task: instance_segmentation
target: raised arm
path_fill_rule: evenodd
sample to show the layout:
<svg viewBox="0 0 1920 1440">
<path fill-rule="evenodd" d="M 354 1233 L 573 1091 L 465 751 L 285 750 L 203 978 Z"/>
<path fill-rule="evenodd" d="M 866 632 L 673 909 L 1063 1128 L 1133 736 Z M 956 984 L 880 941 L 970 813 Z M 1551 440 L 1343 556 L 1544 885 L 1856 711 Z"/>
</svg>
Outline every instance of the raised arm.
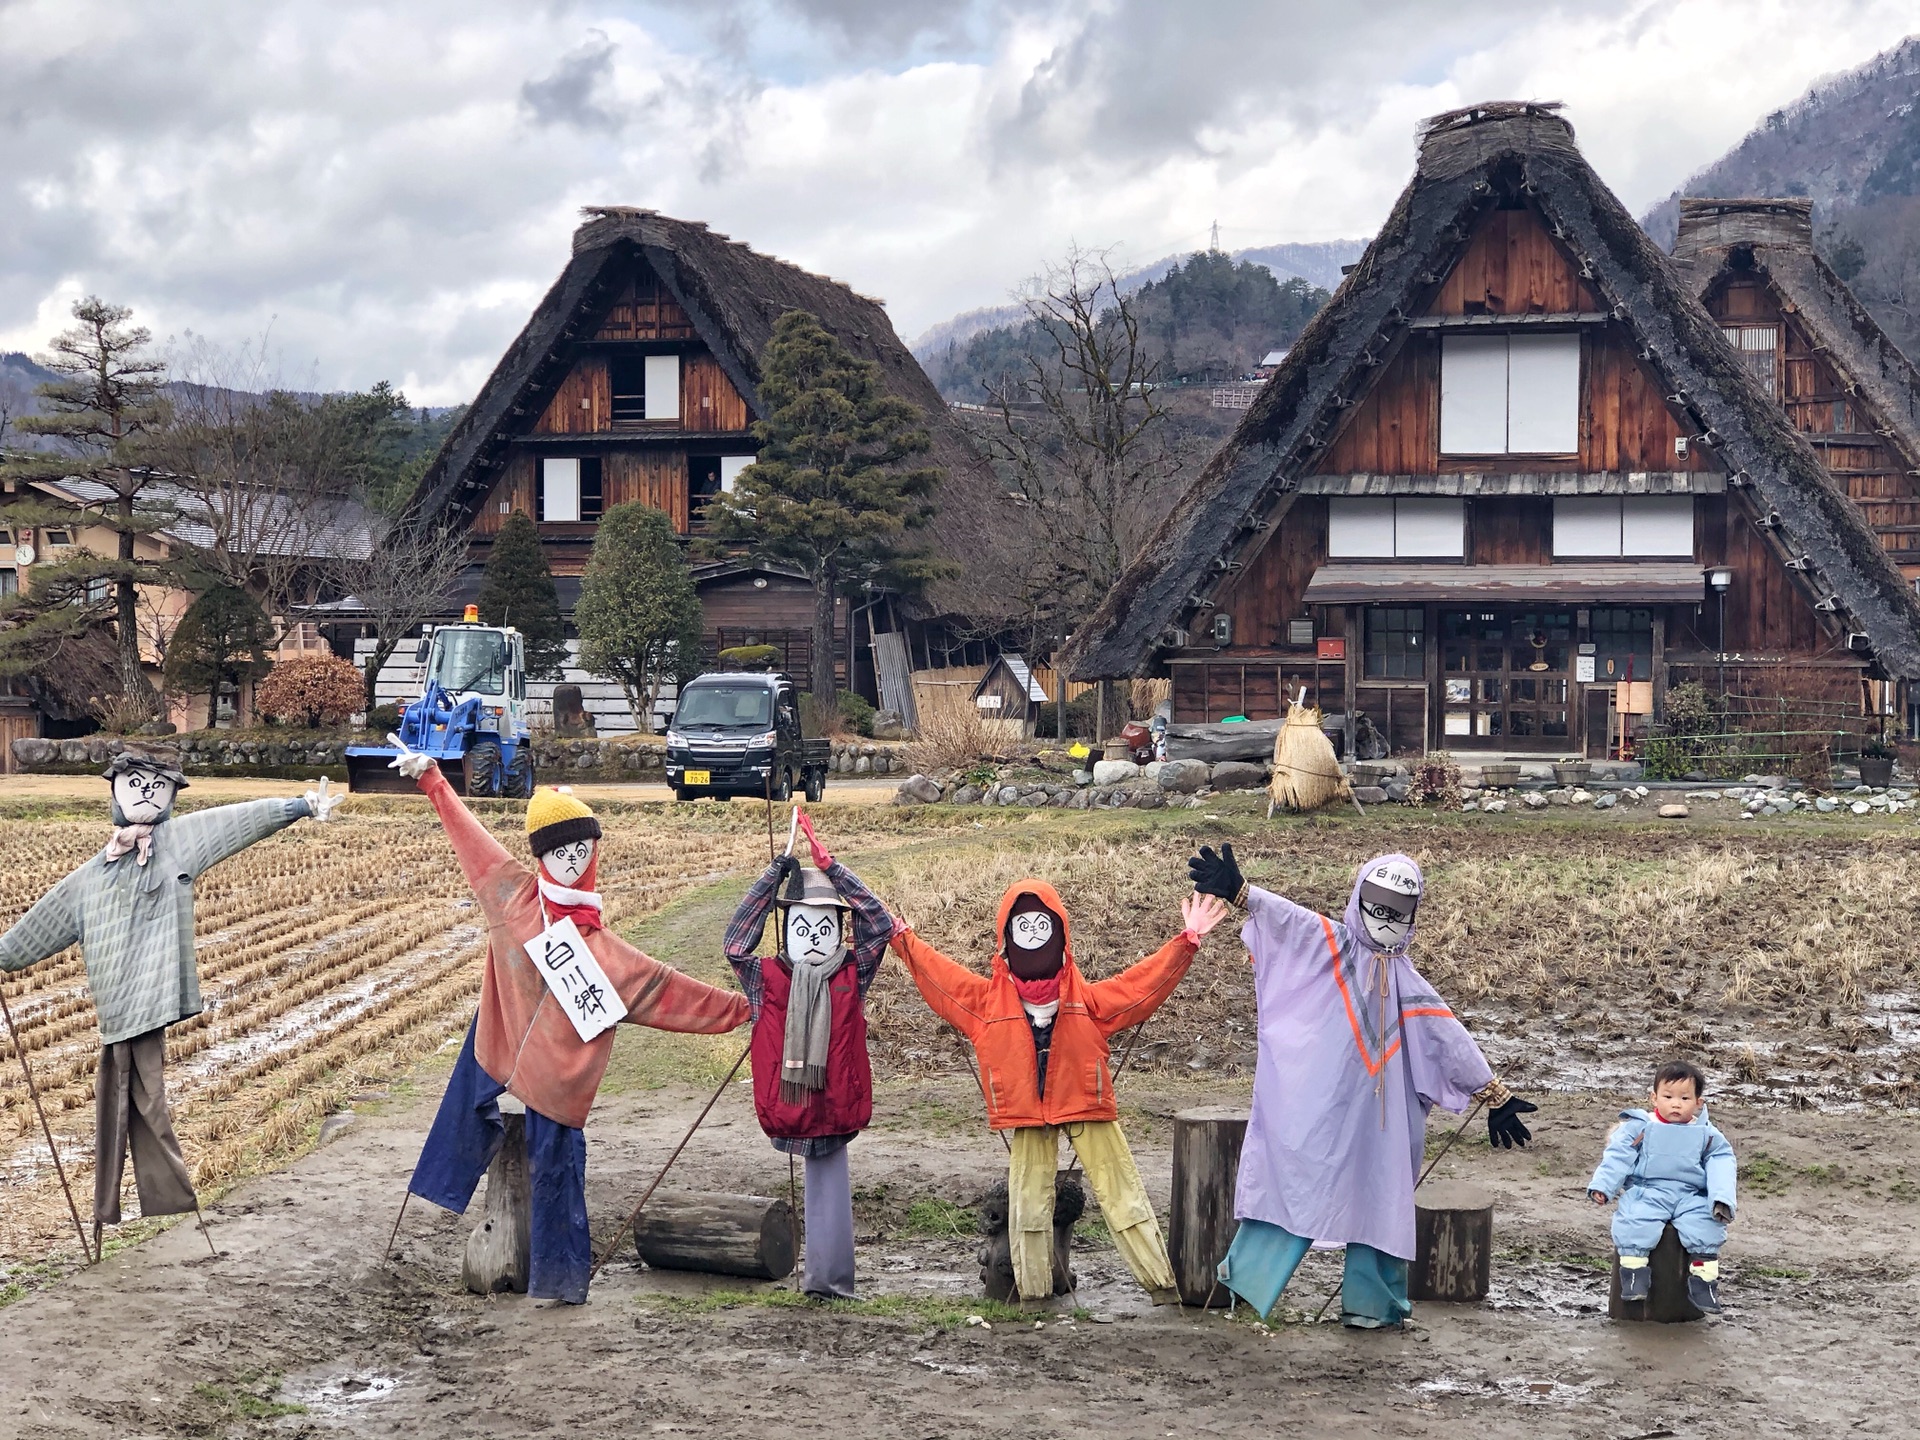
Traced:
<svg viewBox="0 0 1920 1440">
<path fill-rule="evenodd" d="M 722 948 L 749 1002 L 753 1019 L 758 1019 L 764 993 L 761 959 L 758 953 L 768 915 L 774 904 L 779 886 L 794 863 L 790 857 L 780 857 L 772 862 L 746 893 L 726 929 Z"/>
<path fill-rule="evenodd" d="M 1198 893 L 1211 895 L 1246 909 L 1249 917 L 1241 932 L 1257 974 L 1279 965 L 1298 962 L 1302 956 L 1312 957 L 1310 963 L 1318 965 L 1326 953 L 1325 922 L 1321 915 L 1278 894 L 1247 882 L 1239 869 L 1231 844 L 1223 844 L 1217 853 L 1206 845 L 1188 861 L 1189 874 Z"/>
<path fill-rule="evenodd" d="M 891 947 L 905 965 L 928 1007 L 971 1040 L 977 1038 L 984 1024 L 990 981 L 952 960 L 921 939 L 911 928 L 901 923 L 892 936 Z"/>
<path fill-rule="evenodd" d="M 895 919 L 885 905 L 843 864 L 833 861 L 827 869 L 826 874 L 838 893 L 852 909 L 849 945 L 862 994 L 866 993 L 876 977 L 896 928 Z"/>
<path fill-rule="evenodd" d="M 1117 975 L 1088 985 L 1088 1011 L 1105 1035 L 1142 1023 L 1171 995 L 1197 955 L 1197 938 L 1186 931 L 1170 940 L 1157 951 Z"/>
<path fill-rule="evenodd" d="M 450 785 L 437 765 L 429 763 L 416 780 L 420 789 L 432 803 L 446 831 L 466 880 L 484 906 L 502 891 L 514 888 L 529 873 L 473 815 Z"/>
<path fill-rule="evenodd" d="M 79 942 L 81 933 L 77 878 L 81 872 L 76 871 L 64 878 L 37 901 L 0 939 L 0 972 L 18 971 L 58 953 Z"/>
<path fill-rule="evenodd" d="M 184 872 L 196 878 L 212 866 L 312 813 L 309 803 L 305 798 L 274 798 L 217 806 L 168 820 L 170 837 Z"/>
</svg>

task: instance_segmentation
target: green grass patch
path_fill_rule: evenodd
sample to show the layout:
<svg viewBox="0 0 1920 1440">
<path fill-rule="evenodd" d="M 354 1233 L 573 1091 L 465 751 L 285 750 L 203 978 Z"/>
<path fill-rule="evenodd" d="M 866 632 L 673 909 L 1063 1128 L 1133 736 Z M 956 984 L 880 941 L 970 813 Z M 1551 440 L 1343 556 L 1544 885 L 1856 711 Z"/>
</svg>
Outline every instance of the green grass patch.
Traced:
<svg viewBox="0 0 1920 1440">
<path fill-rule="evenodd" d="M 1114 1243 L 1111 1231 L 1103 1217 L 1096 1214 L 1083 1218 L 1075 1224 L 1074 1233 L 1076 1237 L 1084 1240 L 1096 1248 L 1112 1248 Z"/>
<path fill-rule="evenodd" d="M 307 1407 L 273 1398 L 279 1387 L 280 1374 L 270 1371 L 248 1371 L 236 1376 L 232 1384 L 201 1383 L 195 1386 L 194 1395 L 217 1413 L 216 1423 L 232 1420 L 267 1420 L 308 1413 Z"/>
<path fill-rule="evenodd" d="M 895 1233 L 903 1237 L 941 1239 L 969 1237 L 978 1233 L 979 1223 L 978 1214 L 974 1209 L 936 1198 L 925 1197 L 912 1201 Z"/>
<path fill-rule="evenodd" d="M 1805 1280 L 1811 1278 L 1811 1272 L 1803 1269 L 1752 1264 L 1741 1266 L 1741 1274 L 1745 1277 L 1753 1277 L 1792 1280 Z"/>
<path fill-rule="evenodd" d="M 884 1295 L 857 1301 L 821 1301 L 785 1288 L 770 1288 L 754 1291 L 719 1289 L 696 1296 L 645 1295 L 638 1298 L 641 1306 L 674 1315 L 705 1315 L 745 1308 L 804 1309 L 830 1314 L 904 1320 L 944 1329 L 963 1327 L 976 1317 L 990 1324 L 1032 1322 L 1037 1314 L 983 1298 L 953 1298 L 931 1295 Z"/>
<path fill-rule="evenodd" d="M 1843 1168 L 1837 1165 L 1817 1165 L 1802 1166 L 1801 1173 L 1815 1184 L 1831 1184 L 1843 1180 L 1845 1173 Z"/>
<path fill-rule="evenodd" d="M 1752 1158 L 1738 1165 L 1738 1176 L 1742 1185 L 1764 1195 L 1777 1195 L 1786 1189 L 1791 1177 L 1791 1172 L 1784 1162 L 1763 1152 L 1755 1152 Z"/>
</svg>

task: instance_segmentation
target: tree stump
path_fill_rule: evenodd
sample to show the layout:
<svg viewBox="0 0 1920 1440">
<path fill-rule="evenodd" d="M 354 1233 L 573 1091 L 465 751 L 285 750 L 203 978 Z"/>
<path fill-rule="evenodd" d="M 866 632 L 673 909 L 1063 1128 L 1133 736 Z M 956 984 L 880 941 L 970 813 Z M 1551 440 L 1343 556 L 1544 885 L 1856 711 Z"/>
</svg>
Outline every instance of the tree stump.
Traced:
<svg viewBox="0 0 1920 1440">
<path fill-rule="evenodd" d="M 1663 1226 L 1661 1237 L 1649 1258 L 1652 1274 L 1651 1294 L 1646 1301 L 1626 1303 L 1620 1297 L 1620 1269 L 1617 1253 L 1611 1269 L 1608 1308 L 1609 1317 L 1617 1320 L 1674 1323 L 1704 1319 L 1704 1313 L 1692 1304 L 1687 1295 L 1688 1261 L 1684 1247 L 1672 1225 Z"/>
<path fill-rule="evenodd" d="M 1455 1182 L 1430 1182 L 1419 1189 L 1416 1199 L 1416 1257 L 1409 1274 L 1409 1299 L 1425 1301 L 1479 1302 L 1489 1294 L 1492 1239 L 1493 1201 L 1490 1193 L 1476 1186 Z"/>
<path fill-rule="evenodd" d="M 469 1235 L 463 1262 L 462 1279 L 469 1290 L 482 1296 L 504 1290 L 524 1294 L 528 1288 L 531 1208 L 530 1180 L 523 1113 L 503 1113 L 504 1138 L 488 1170 L 482 1223 Z"/>
<path fill-rule="evenodd" d="M 793 1273 L 795 1258 L 793 1211 L 787 1199 L 729 1193 L 683 1192 L 670 1195 L 655 1194 L 636 1221 L 635 1240 L 640 1258 L 651 1268 L 708 1272 L 775 1281 Z"/>
<path fill-rule="evenodd" d="M 1017 1302 L 1019 1294 L 1012 1269 L 1007 1181 L 999 1181 L 978 1203 L 979 1224 L 986 1241 L 978 1253 L 980 1278 L 986 1298 L 1007 1303 Z M 1062 1171 L 1056 1177 L 1053 1235 L 1053 1295 L 1072 1293 L 1078 1280 L 1069 1263 L 1073 1227 L 1085 1211 L 1085 1190 L 1076 1174 Z"/>
<path fill-rule="evenodd" d="M 1233 1212 L 1237 1173 L 1250 1112 L 1245 1108 L 1210 1106 L 1178 1111 L 1174 1117 L 1172 1164 L 1172 1204 L 1169 1253 L 1182 1302 L 1193 1306 L 1227 1305 L 1232 1297 L 1225 1288 L 1216 1285 L 1217 1268 L 1231 1244 L 1238 1225 Z"/>
</svg>

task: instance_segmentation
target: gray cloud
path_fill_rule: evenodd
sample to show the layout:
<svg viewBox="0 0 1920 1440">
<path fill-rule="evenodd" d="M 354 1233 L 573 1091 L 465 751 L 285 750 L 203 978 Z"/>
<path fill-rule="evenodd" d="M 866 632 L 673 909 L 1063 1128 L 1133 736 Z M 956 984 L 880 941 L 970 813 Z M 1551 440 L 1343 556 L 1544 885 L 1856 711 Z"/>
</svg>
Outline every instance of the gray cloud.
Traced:
<svg viewBox="0 0 1920 1440">
<path fill-rule="evenodd" d="M 525 82 L 520 89 L 521 100 L 538 124 L 549 125 L 569 124 L 580 128 L 617 132 L 624 122 L 616 107 L 604 102 L 603 96 L 612 78 L 616 47 L 602 31 L 594 30 L 584 43 L 563 57 L 553 72 L 545 78 Z"/>
</svg>

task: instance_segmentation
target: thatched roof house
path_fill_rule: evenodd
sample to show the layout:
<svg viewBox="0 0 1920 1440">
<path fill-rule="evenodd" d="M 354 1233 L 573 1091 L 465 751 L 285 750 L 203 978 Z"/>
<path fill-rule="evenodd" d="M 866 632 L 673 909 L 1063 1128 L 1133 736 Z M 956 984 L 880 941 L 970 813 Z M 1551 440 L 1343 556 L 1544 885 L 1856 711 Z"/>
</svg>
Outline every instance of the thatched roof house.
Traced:
<svg viewBox="0 0 1920 1440">
<path fill-rule="evenodd" d="M 1810 201 L 1804 198 L 1682 198 L 1673 261 L 1744 361 L 1810 443 L 1909 579 L 1920 579 L 1920 374 L 1814 246 Z"/>
<path fill-rule="evenodd" d="M 1253 715 L 1299 681 L 1325 704 L 1379 708 L 1406 746 L 1483 740 L 1577 749 L 1606 723 L 1599 660 L 1615 635 L 1658 682 L 1672 661 L 1738 652 L 1742 663 L 1836 665 L 1907 680 L 1920 676 L 1920 603 L 1860 514 L 1674 269 L 1586 163 L 1556 106 L 1507 102 L 1436 115 L 1423 126 L 1417 170 L 1372 244 L 1290 352 L 1238 428 L 1075 640 L 1069 664 L 1076 679 L 1115 677 L 1171 666 L 1182 719 L 1222 708 Z M 1511 657 L 1492 665 L 1503 629 L 1540 643 L 1547 679 L 1521 681 L 1553 699 L 1509 704 Z M 1709 568 L 1733 571 L 1720 633 L 1700 588 L 1693 603 L 1676 602 L 1674 587 Z M 1361 570 L 1385 567 L 1417 585 L 1376 606 Z"/>
</svg>

